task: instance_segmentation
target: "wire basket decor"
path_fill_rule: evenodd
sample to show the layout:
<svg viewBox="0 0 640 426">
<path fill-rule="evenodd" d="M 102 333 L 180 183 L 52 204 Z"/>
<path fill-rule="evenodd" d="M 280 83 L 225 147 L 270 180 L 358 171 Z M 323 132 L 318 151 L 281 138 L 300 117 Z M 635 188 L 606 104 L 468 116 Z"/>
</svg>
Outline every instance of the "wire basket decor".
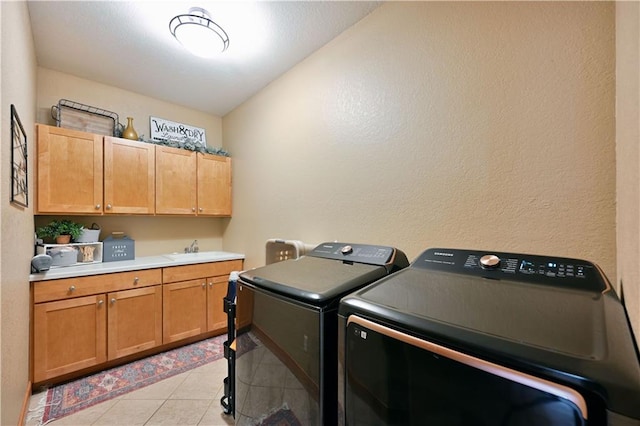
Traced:
<svg viewBox="0 0 640 426">
<path fill-rule="evenodd" d="M 57 105 L 51 106 L 51 114 L 57 126 L 92 133 L 118 137 L 121 131 L 120 127 L 118 114 L 110 111 L 65 99 L 60 99 Z"/>
</svg>

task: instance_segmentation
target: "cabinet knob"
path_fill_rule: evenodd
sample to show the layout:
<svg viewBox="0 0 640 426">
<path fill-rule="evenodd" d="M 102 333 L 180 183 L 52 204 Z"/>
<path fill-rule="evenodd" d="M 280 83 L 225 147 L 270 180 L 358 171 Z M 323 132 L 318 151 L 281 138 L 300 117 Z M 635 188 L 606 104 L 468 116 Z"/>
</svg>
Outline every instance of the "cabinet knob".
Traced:
<svg viewBox="0 0 640 426">
<path fill-rule="evenodd" d="M 202 285 L 203 289 L 204 288 L 206 287 L 206 283 L 203 282 Z"/>
<path fill-rule="evenodd" d="M 97 210 L 101 208 L 101 204 L 97 204 L 95 207 L 96 211 Z"/>
<path fill-rule="evenodd" d="M 69 291 L 70 293 L 75 291 L 76 289 L 77 288 L 73 285 L 72 284 L 69 288 Z"/>
<path fill-rule="evenodd" d="M 102 300 L 98 300 L 97 304 L 100 306 L 103 305 L 104 301 L 105 300 L 100 299 Z"/>
<path fill-rule="evenodd" d="M 110 301 L 112 305 L 116 303 L 116 299 L 114 298 L 113 297 Z"/>
<path fill-rule="evenodd" d="M 209 282 L 209 287 L 212 287 L 213 286 L 213 282 Z"/>
<path fill-rule="evenodd" d="M 106 208 L 108 209 L 106 210 L 110 210 L 112 207 L 112 205 L 111 204 L 107 204 Z"/>
<path fill-rule="evenodd" d="M 192 207 L 192 211 L 195 212 L 196 210 L 196 208 L 194 207 Z"/>
<path fill-rule="evenodd" d="M 138 277 L 134 277 L 133 284 L 136 285 L 139 283 L 139 279 Z"/>
<path fill-rule="evenodd" d="M 199 210 L 201 212 L 203 212 L 204 209 L 200 207 Z"/>
</svg>

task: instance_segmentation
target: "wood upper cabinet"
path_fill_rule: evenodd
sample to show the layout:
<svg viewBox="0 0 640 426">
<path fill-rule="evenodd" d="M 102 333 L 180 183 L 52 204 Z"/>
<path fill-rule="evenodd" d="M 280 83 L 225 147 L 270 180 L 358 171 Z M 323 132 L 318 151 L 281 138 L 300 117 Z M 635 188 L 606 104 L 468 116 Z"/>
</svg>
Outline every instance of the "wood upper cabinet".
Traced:
<svg viewBox="0 0 640 426">
<path fill-rule="evenodd" d="M 195 152 L 182 149 L 162 146 L 156 146 L 156 214 L 185 215 L 195 216 L 197 211 L 196 176 L 197 178 L 196 167 L 197 161 Z"/>
<path fill-rule="evenodd" d="M 148 215 L 231 216 L 231 158 L 100 135 L 62 128 L 38 124 L 36 128 L 37 134 L 37 189 L 36 214 L 75 214 L 94 215 L 111 214 Z"/>
<path fill-rule="evenodd" d="M 197 193 L 198 215 L 207 216 L 231 216 L 232 212 L 231 187 L 231 159 L 228 157 L 198 153 L 197 156 Z"/>
<path fill-rule="evenodd" d="M 104 137 L 104 214 L 154 214 L 155 210 L 155 145 L 147 143 L 132 141 L 111 137 Z"/>
<path fill-rule="evenodd" d="M 103 157 L 102 136 L 85 132 L 43 125 L 37 125 L 36 130 L 37 138 L 37 165 L 36 169 L 37 179 L 37 192 L 36 214 L 74 213 L 79 214 L 102 214 L 103 192 Z"/>
</svg>

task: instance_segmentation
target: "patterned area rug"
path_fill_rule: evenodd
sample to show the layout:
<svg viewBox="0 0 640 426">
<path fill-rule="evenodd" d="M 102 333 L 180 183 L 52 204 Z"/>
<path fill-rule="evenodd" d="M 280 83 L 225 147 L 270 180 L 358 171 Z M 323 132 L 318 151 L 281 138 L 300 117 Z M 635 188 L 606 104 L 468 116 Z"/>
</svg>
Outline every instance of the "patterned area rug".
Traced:
<svg viewBox="0 0 640 426">
<path fill-rule="evenodd" d="M 223 358 L 223 344 L 228 335 L 224 334 L 219 336 L 165 352 L 161 353 L 64 384 L 51 388 L 47 392 L 45 406 L 41 424 L 66 416 L 110 399 L 155 383 L 159 381 Z"/>
</svg>

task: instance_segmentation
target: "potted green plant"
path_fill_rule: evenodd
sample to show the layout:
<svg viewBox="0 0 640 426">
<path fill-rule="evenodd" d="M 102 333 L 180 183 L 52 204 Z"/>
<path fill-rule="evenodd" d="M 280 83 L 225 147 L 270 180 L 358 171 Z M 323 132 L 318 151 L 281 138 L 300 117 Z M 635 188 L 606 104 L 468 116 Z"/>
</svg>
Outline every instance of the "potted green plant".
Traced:
<svg viewBox="0 0 640 426">
<path fill-rule="evenodd" d="M 64 220 L 54 220 L 48 224 L 37 229 L 37 235 L 42 238 L 50 238 L 60 244 L 65 244 L 69 243 L 71 239 L 77 239 L 82 233 L 84 226 L 80 224 L 66 219 Z"/>
</svg>

